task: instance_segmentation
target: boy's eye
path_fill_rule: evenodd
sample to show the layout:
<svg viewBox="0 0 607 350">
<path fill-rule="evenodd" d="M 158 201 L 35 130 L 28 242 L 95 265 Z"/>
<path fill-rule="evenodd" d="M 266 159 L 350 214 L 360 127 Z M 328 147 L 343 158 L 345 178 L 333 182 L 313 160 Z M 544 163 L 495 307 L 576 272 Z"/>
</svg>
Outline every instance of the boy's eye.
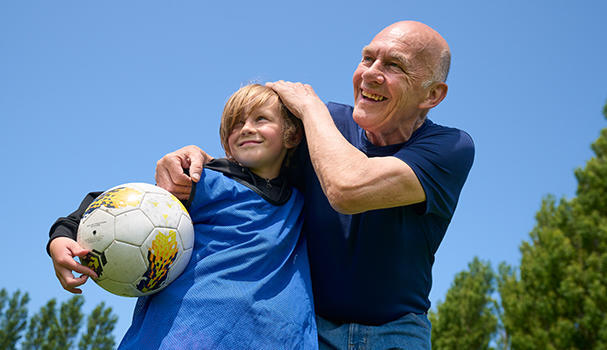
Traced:
<svg viewBox="0 0 607 350">
<path fill-rule="evenodd" d="M 259 116 L 255 119 L 258 121 L 262 121 L 267 120 L 267 118 L 263 116 Z"/>
</svg>

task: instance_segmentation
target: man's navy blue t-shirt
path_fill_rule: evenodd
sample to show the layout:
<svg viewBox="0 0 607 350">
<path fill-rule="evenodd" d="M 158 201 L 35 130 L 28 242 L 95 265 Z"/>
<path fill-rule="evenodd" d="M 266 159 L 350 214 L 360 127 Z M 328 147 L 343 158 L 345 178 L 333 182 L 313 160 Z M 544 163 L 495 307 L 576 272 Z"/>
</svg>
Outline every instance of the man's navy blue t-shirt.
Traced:
<svg viewBox="0 0 607 350">
<path fill-rule="evenodd" d="M 308 147 L 303 143 L 297 154 L 298 171 L 294 175 L 295 184 L 305 193 L 303 234 L 307 235 L 315 306 L 318 315 L 336 322 L 354 322 L 364 324 L 380 324 L 394 320 L 408 313 L 426 313 L 430 306 L 429 295 L 432 283 L 431 271 L 436 250 L 443 238 L 456 206 L 460 193 L 473 162 L 474 146 L 470 135 L 460 130 L 438 125 L 429 120 L 416 130 L 407 142 L 388 146 L 375 146 L 368 140 L 364 131 L 352 120 L 352 106 L 329 103 L 328 108 L 338 129 L 350 143 L 370 157 L 393 156 L 402 160 L 412 168 L 426 193 L 426 202 L 413 205 L 375 210 L 353 215 L 340 214 L 332 208 L 322 190 L 309 158 Z"/>
</svg>

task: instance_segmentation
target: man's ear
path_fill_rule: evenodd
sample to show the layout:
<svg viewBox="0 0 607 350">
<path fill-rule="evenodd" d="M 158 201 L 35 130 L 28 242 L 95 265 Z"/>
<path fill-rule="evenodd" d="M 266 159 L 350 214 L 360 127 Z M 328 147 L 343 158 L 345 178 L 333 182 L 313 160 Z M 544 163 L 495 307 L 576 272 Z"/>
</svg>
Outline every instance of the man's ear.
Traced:
<svg viewBox="0 0 607 350">
<path fill-rule="evenodd" d="M 418 107 L 421 109 L 429 109 L 433 108 L 439 104 L 447 95 L 448 87 L 446 83 L 442 82 L 436 82 L 431 85 L 428 89 L 426 97 L 420 104 Z"/>
<path fill-rule="evenodd" d="M 290 149 L 295 148 L 301 141 L 303 137 L 303 131 L 301 128 L 297 128 L 297 131 L 293 133 L 289 133 L 291 134 L 285 139 L 285 148 Z"/>
</svg>

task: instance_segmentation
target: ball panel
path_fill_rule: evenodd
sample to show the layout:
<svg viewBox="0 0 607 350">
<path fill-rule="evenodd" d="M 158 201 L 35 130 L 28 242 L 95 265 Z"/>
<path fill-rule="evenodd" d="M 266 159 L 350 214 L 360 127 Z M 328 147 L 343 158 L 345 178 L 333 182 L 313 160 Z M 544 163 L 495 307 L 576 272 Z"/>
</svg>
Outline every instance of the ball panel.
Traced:
<svg viewBox="0 0 607 350">
<path fill-rule="evenodd" d="M 156 227 L 168 227 L 177 228 L 181 215 L 180 203 L 176 203 L 172 198 L 163 194 L 153 193 L 147 193 L 141 204 L 141 208 L 151 221 Z"/>
<path fill-rule="evenodd" d="M 137 186 L 146 192 L 151 193 L 161 194 L 167 196 L 169 201 L 175 203 L 181 210 L 185 214 L 189 217 L 189 213 L 180 200 L 168 191 L 160 187 L 154 185 L 143 183 L 137 183 L 133 184 Z"/>
<path fill-rule="evenodd" d="M 115 217 L 101 209 L 97 209 L 90 213 L 81 223 L 78 228 L 77 235 L 77 241 L 84 249 L 93 249 L 102 252 L 111 244 L 114 239 L 115 225 Z"/>
<path fill-rule="evenodd" d="M 169 228 L 156 228 L 148 237 L 140 248 L 142 253 L 147 259 L 148 270 L 145 273 L 146 279 L 137 285 L 137 289 L 145 293 L 161 288 L 173 280 L 167 280 L 169 270 L 173 268 L 173 263 L 179 259 L 183 253 L 183 247 L 177 236 L 177 230 Z"/>
<path fill-rule="evenodd" d="M 141 209 L 136 209 L 117 215 L 115 218 L 115 240 L 139 246 L 141 245 L 154 228 L 153 224 L 151 222 Z"/>
<path fill-rule="evenodd" d="M 142 191 L 148 193 L 154 193 L 165 194 L 169 193 L 169 192 L 162 188 L 151 184 L 143 183 L 130 183 L 129 185 L 136 187 Z"/>
<path fill-rule="evenodd" d="M 105 208 L 105 211 L 113 215 L 117 215 L 124 212 L 137 208 L 140 204 L 145 192 L 128 184 L 117 186 L 103 193 L 92 202 L 84 213 L 83 218 L 86 218 L 89 213 L 98 208 Z"/>
<path fill-rule="evenodd" d="M 110 292 L 117 295 L 128 297 L 138 297 L 144 295 L 138 291 L 132 284 L 119 282 L 109 279 L 101 281 L 96 281 L 101 287 Z"/>
<path fill-rule="evenodd" d="M 171 268 L 168 273 L 167 280 L 166 284 L 168 284 L 175 280 L 185 269 L 190 260 L 192 253 L 193 249 L 191 248 L 189 249 L 185 249 L 175 262 Z"/>
<path fill-rule="evenodd" d="M 144 274 L 147 269 L 147 265 L 140 251 L 139 247 L 122 242 L 114 241 L 105 252 L 104 252 L 108 263 L 104 266 L 104 272 L 107 277 L 117 282 L 122 282 L 127 283 L 135 281 L 139 277 Z"/>
<path fill-rule="evenodd" d="M 194 240 L 194 230 L 190 216 L 182 215 L 179 222 L 178 231 L 182 241 L 184 249 L 189 249 L 193 248 Z"/>
</svg>

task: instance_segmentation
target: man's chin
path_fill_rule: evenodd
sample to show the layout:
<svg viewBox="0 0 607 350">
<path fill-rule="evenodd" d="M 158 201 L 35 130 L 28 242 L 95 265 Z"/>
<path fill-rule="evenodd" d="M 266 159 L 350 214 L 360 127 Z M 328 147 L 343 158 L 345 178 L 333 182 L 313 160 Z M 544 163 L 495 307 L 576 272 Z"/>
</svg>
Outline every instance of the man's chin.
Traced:
<svg viewBox="0 0 607 350">
<path fill-rule="evenodd" d="M 364 129 L 366 129 L 365 126 L 369 126 L 367 124 L 375 118 L 376 113 L 370 113 L 362 109 L 358 108 L 355 107 L 353 113 L 353 119 L 358 125 Z"/>
</svg>

